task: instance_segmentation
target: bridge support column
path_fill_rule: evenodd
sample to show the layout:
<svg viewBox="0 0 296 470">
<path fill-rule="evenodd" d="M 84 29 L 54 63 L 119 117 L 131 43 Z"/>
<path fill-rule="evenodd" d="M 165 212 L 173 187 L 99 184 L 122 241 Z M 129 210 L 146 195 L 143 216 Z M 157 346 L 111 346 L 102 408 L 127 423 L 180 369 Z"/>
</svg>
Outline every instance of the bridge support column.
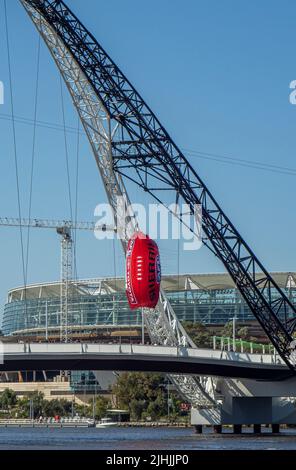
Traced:
<svg viewBox="0 0 296 470">
<path fill-rule="evenodd" d="M 222 432 L 222 425 L 214 425 L 213 428 L 215 434 L 221 434 Z"/>
<path fill-rule="evenodd" d="M 220 404 L 210 409 L 199 408 L 199 409 L 193 407 L 191 411 L 191 421 L 192 425 L 237 425 L 241 424 L 254 426 L 254 434 L 260 432 L 261 425 L 267 423 L 272 426 L 272 432 L 279 433 L 279 425 L 284 424 L 296 424 L 296 410 L 295 406 L 296 390 L 296 377 L 289 376 L 284 380 L 276 380 L 270 381 L 247 379 L 216 379 L 215 388 L 218 394 Z"/>
<path fill-rule="evenodd" d="M 196 425 L 195 428 L 195 433 L 198 434 L 202 434 L 203 430 L 203 426 L 201 425 Z"/>
<path fill-rule="evenodd" d="M 275 423 L 273 424 L 272 425 L 272 433 L 280 433 L 280 424 Z"/>
<path fill-rule="evenodd" d="M 233 433 L 236 434 L 241 434 L 242 432 L 242 425 L 240 424 L 234 424 L 233 427 Z"/>
<path fill-rule="evenodd" d="M 253 430 L 254 434 L 261 434 L 261 424 L 254 424 L 253 426 Z"/>
</svg>

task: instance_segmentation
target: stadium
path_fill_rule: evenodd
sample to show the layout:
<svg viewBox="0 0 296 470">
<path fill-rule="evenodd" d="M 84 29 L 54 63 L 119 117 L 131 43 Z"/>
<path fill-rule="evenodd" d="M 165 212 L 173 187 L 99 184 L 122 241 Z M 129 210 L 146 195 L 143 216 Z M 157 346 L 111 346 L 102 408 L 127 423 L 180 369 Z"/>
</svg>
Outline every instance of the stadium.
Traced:
<svg viewBox="0 0 296 470">
<path fill-rule="evenodd" d="M 142 317 L 140 309 L 133 311 L 129 308 L 125 292 L 125 278 L 106 278 L 86 280 L 71 281 L 69 290 L 68 311 L 68 323 L 70 327 L 72 340 L 86 340 L 136 341 L 141 339 L 142 331 Z M 179 320 L 215 326 L 223 325 L 235 317 L 239 323 L 251 323 L 255 318 L 227 273 L 197 274 L 167 275 L 162 278 L 162 286 Z M 4 307 L 2 330 L 5 336 L 43 340 L 59 341 L 60 335 L 60 304 L 61 282 L 54 282 L 15 288 L 9 291 L 7 302 Z M 296 305 L 296 272 L 275 272 L 272 277 L 292 302 Z"/>
</svg>

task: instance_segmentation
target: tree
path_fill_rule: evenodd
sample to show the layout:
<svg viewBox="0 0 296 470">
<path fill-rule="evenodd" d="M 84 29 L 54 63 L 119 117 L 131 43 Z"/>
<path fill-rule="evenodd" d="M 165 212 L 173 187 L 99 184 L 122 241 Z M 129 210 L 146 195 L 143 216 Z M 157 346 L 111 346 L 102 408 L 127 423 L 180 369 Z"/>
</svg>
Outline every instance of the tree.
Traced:
<svg viewBox="0 0 296 470">
<path fill-rule="evenodd" d="M 233 323 L 232 321 L 228 321 L 224 326 L 221 331 L 221 336 L 226 337 L 232 337 L 233 335 Z"/>
<path fill-rule="evenodd" d="M 43 414 L 47 417 L 53 417 L 57 415 L 62 416 L 69 414 L 69 409 L 68 412 L 65 408 L 66 403 L 68 403 L 66 400 L 61 400 L 55 399 L 50 401 L 46 400 L 45 400 L 43 404 Z M 71 402 L 69 402 L 69 405 L 71 408 Z"/>
<path fill-rule="evenodd" d="M 142 416 L 147 415 L 149 406 L 155 417 L 160 416 L 166 413 L 165 399 L 166 393 L 165 388 L 166 384 L 166 380 L 164 376 L 160 374 L 134 373 L 130 373 L 126 372 L 119 376 L 117 382 L 113 387 L 113 392 L 116 397 L 117 405 L 130 411 L 131 417 L 133 419 L 139 420 Z M 151 403 L 155 403 L 152 406 Z"/>
<path fill-rule="evenodd" d="M 102 396 L 98 396 L 95 401 L 95 418 L 100 420 L 101 419 L 106 416 L 107 411 L 110 406 L 110 403 L 108 399 Z M 90 406 L 92 403 L 92 401 L 90 401 Z"/>
<path fill-rule="evenodd" d="M 197 322 L 190 322 L 186 321 L 182 323 L 182 324 L 184 328 L 196 345 L 197 347 L 201 347 L 207 348 L 212 346 L 212 335 L 210 331 L 208 330 L 206 326 L 201 323 Z"/>
<path fill-rule="evenodd" d="M 180 399 L 181 398 L 175 395 L 173 393 L 170 397 L 171 402 L 170 405 L 170 414 L 175 415 L 179 414 L 179 412 L 182 416 L 183 412 L 180 411 L 181 403 L 183 403 L 184 400 Z"/>
<path fill-rule="evenodd" d="M 17 401 L 17 397 L 16 392 L 8 388 L 1 393 L 0 398 L 0 408 L 5 409 L 9 409 L 16 405 Z"/>
<path fill-rule="evenodd" d="M 237 333 L 238 337 L 244 340 L 249 341 L 251 337 L 250 335 L 250 331 L 249 327 L 245 326 L 239 329 Z"/>
<path fill-rule="evenodd" d="M 42 415 L 44 410 L 44 405 L 46 401 L 45 399 L 44 401 L 44 394 L 41 392 L 35 391 L 28 393 L 28 396 L 22 399 L 18 400 L 18 408 L 20 412 L 23 417 L 29 417 L 30 413 L 31 405 L 32 405 L 33 412 L 34 414 L 34 418 L 35 418 Z"/>
<path fill-rule="evenodd" d="M 139 420 L 142 418 L 142 414 L 144 413 L 147 408 L 146 401 L 144 400 L 138 400 L 134 399 L 130 401 L 129 407 L 132 419 Z"/>
<path fill-rule="evenodd" d="M 167 412 L 167 401 L 163 394 L 159 389 L 159 392 L 155 400 L 150 402 L 147 409 L 147 412 L 150 416 L 152 420 L 156 420 L 159 416 L 164 416 Z"/>
<path fill-rule="evenodd" d="M 64 416 L 70 416 L 72 409 L 72 402 L 62 399 L 46 400 L 43 393 L 36 391 L 30 393 L 27 397 L 18 400 L 17 404 L 18 406 L 18 411 L 21 417 L 29 417 L 30 413 L 31 405 L 34 413 L 34 418 L 41 416 L 50 417 L 54 417 L 55 415 Z"/>
</svg>

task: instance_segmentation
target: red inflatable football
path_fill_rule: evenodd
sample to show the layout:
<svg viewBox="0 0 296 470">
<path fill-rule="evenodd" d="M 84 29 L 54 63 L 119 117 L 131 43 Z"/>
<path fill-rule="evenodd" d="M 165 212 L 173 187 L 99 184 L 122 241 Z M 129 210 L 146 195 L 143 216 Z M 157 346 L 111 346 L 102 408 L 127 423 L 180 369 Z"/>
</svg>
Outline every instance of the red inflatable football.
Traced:
<svg viewBox="0 0 296 470">
<path fill-rule="evenodd" d="M 129 305 L 131 309 L 142 307 L 154 308 L 158 302 L 160 289 L 161 273 L 160 259 L 158 247 L 156 243 L 146 235 L 141 232 L 136 232 L 128 243 L 126 259 L 126 293 Z"/>
</svg>

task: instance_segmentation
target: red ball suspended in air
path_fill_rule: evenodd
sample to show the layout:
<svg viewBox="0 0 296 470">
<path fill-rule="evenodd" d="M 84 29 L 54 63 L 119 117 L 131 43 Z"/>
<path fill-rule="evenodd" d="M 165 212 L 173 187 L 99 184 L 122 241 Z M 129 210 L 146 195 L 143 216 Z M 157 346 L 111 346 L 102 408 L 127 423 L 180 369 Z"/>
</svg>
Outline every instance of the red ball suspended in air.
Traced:
<svg viewBox="0 0 296 470">
<path fill-rule="evenodd" d="M 159 251 L 157 244 L 146 235 L 141 232 L 136 232 L 128 242 L 126 261 L 126 293 L 129 305 L 131 309 L 142 307 L 154 308 L 158 302 L 160 289 L 161 275 L 161 271 Z"/>
</svg>

